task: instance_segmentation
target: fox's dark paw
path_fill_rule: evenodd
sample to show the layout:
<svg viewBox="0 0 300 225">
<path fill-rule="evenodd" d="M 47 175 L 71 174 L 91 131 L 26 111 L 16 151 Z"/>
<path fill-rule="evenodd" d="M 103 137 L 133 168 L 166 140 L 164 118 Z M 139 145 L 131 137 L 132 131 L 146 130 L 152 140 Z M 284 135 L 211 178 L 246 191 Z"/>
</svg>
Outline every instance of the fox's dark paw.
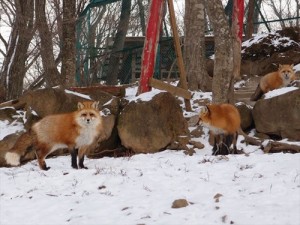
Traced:
<svg viewBox="0 0 300 225">
<path fill-rule="evenodd" d="M 78 169 L 78 166 L 76 165 L 72 165 L 73 170 L 74 169 Z"/>
<path fill-rule="evenodd" d="M 47 171 L 52 167 L 48 167 L 46 166 L 41 169 Z"/>
<path fill-rule="evenodd" d="M 78 168 L 83 169 L 87 169 L 89 168 L 85 166 L 81 166 Z"/>
</svg>

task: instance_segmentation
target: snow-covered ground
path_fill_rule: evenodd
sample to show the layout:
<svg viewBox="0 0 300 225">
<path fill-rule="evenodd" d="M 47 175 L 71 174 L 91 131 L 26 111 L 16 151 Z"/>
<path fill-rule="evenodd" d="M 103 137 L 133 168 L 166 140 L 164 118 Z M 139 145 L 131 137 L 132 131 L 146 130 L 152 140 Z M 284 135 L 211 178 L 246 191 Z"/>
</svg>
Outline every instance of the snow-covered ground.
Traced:
<svg viewBox="0 0 300 225">
<path fill-rule="evenodd" d="M 129 157 L 117 158 L 86 159 L 85 164 L 89 170 L 75 170 L 71 168 L 70 156 L 63 156 L 47 159 L 47 165 L 52 168 L 48 171 L 41 171 L 35 160 L 20 167 L 10 168 L 0 168 L 0 224 L 25 224 L 51 225 L 56 224 L 183 224 L 223 224 L 300 225 L 300 154 L 264 154 L 259 147 L 243 144 L 241 135 L 238 140 L 238 148 L 243 150 L 249 154 L 221 156 L 212 156 L 207 134 L 194 140 L 200 141 L 205 145 L 205 149 L 197 149 L 193 156 L 186 155 L 183 150 L 177 151 L 168 150 L 153 154 L 140 154 Z M 1 138 L 22 128 L 16 122 L 13 129 L 6 123 L 0 123 Z M 186 199 L 189 204 L 182 208 L 172 208 L 172 202 L 178 199 Z M 136 88 L 129 88 L 126 93 L 126 99 L 135 100 Z M 211 98 L 211 93 L 195 92 L 192 98 Z M 146 100 L 159 91 L 155 90 L 138 97 Z M 193 113 L 196 114 L 200 107 L 196 106 Z"/>
</svg>

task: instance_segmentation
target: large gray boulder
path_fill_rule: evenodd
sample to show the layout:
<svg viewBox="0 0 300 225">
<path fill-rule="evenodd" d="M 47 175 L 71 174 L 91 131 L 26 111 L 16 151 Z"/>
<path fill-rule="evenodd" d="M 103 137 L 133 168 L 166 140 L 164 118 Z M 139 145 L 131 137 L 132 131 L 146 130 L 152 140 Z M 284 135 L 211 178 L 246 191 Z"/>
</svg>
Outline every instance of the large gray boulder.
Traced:
<svg viewBox="0 0 300 225">
<path fill-rule="evenodd" d="M 182 146 L 188 143 L 189 139 L 189 131 L 187 122 L 183 116 L 182 110 L 178 102 L 174 96 L 167 92 L 161 92 L 148 101 L 138 100 L 129 102 L 120 113 L 117 126 L 122 145 L 136 153 L 154 153 L 166 148 L 170 145 L 180 147 L 182 150 Z M 179 143 L 177 145 L 173 143 Z"/>
<path fill-rule="evenodd" d="M 253 123 L 252 108 L 251 106 L 246 104 L 247 103 L 240 102 L 235 105 L 237 108 L 240 114 L 241 118 L 241 126 L 242 130 L 248 130 L 252 128 L 253 127 Z"/>
<path fill-rule="evenodd" d="M 257 132 L 264 133 L 270 135 L 274 135 L 278 136 L 282 138 L 288 138 L 288 139 L 300 141 L 300 89 L 289 92 L 288 93 L 267 99 L 262 99 L 256 102 L 252 112 L 255 125 Z"/>
</svg>

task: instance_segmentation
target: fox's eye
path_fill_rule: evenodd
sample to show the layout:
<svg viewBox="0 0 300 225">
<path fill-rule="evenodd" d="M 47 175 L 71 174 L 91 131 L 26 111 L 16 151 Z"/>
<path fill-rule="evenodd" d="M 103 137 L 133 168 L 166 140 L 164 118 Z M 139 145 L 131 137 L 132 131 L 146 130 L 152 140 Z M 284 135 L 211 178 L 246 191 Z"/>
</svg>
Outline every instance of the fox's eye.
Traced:
<svg viewBox="0 0 300 225">
<path fill-rule="evenodd" d="M 95 115 L 96 114 L 90 113 L 90 117 L 94 117 Z"/>
<path fill-rule="evenodd" d="M 85 113 L 83 113 L 82 116 L 85 117 L 88 115 Z"/>
</svg>

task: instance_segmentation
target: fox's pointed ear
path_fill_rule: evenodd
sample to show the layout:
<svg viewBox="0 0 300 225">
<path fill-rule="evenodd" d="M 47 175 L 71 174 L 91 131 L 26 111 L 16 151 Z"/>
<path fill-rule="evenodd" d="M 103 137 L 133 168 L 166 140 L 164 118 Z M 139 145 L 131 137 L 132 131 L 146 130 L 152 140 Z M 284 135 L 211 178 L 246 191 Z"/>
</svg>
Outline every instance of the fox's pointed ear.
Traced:
<svg viewBox="0 0 300 225">
<path fill-rule="evenodd" d="M 77 110 L 80 110 L 84 108 L 84 104 L 82 102 L 78 102 L 77 108 L 79 109 Z"/>
<path fill-rule="evenodd" d="M 281 69 L 282 67 L 282 63 L 281 65 L 280 63 L 278 68 Z"/>
<path fill-rule="evenodd" d="M 93 101 L 92 107 L 97 110 L 99 109 L 99 101 L 95 101 L 94 103 Z"/>
<path fill-rule="evenodd" d="M 291 64 L 291 68 L 295 67 L 294 66 L 294 64 Z"/>
</svg>

